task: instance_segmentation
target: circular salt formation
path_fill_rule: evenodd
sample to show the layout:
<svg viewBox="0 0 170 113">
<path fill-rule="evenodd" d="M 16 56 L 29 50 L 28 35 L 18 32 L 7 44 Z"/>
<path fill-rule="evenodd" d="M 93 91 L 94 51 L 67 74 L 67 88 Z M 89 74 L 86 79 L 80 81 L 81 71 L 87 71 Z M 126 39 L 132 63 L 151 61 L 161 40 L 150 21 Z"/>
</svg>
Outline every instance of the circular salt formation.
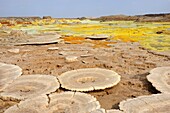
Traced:
<svg viewBox="0 0 170 113">
<path fill-rule="evenodd" d="M 48 94 L 52 92 L 56 91 L 56 89 L 58 89 L 60 85 L 56 77 L 48 75 L 24 75 L 18 78 L 12 83 L 6 87 L 0 95 L 4 98 L 11 98 L 21 100 L 29 98 L 34 98 L 32 97 L 38 96 L 44 94 Z"/>
<path fill-rule="evenodd" d="M 84 69 L 81 69 L 69 71 L 62 74 L 58 77 L 59 80 L 61 84 L 61 88 L 62 86 L 63 88 L 75 91 L 87 91 L 98 90 L 112 87 L 113 86 L 118 84 L 120 80 L 120 75 L 119 75 L 115 72 L 110 70 L 98 68 L 88 68 Z"/>
<path fill-rule="evenodd" d="M 47 96 L 43 95 L 45 96 L 42 96 L 36 97 L 32 99 L 28 99 L 24 101 L 22 101 L 17 105 L 15 105 L 7 109 L 4 113 L 48 113 L 47 111 L 48 101 L 49 101 Z"/>
<path fill-rule="evenodd" d="M 125 101 L 120 102 L 120 106 L 119 104 L 120 109 L 124 111 L 126 113 L 168 113 L 169 110 L 170 112 L 170 95 L 168 94 L 157 94 L 153 95 L 147 96 L 142 96 L 137 98 L 131 99 L 129 99 Z"/>
<path fill-rule="evenodd" d="M 148 81 L 150 81 L 155 88 L 163 93 L 170 93 L 170 67 L 159 67 L 151 70 L 149 75 L 147 77 Z"/>
<path fill-rule="evenodd" d="M 1 63 L 0 64 L 0 91 L 4 90 L 6 86 L 7 87 L 12 81 L 13 83 L 13 80 L 20 76 L 21 76 L 22 72 L 22 69 L 18 66 L 9 64 Z"/>
<path fill-rule="evenodd" d="M 49 108 L 51 113 L 90 113 L 90 112 L 100 108 L 100 105 L 98 101 L 95 100 L 97 99 L 92 96 L 88 94 L 77 92 L 64 92 L 62 93 L 57 94 L 52 94 L 49 96 L 51 101 L 50 100 Z"/>
<path fill-rule="evenodd" d="M 58 39 L 62 36 L 58 34 L 55 35 L 51 35 L 37 36 L 32 36 L 32 38 L 27 39 L 24 43 L 24 41 L 20 43 L 16 43 L 15 45 L 38 45 L 41 44 L 39 45 L 44 44 L 48 44 L 57 43 L 61 41 L 61 39 Z"/>
</svg>

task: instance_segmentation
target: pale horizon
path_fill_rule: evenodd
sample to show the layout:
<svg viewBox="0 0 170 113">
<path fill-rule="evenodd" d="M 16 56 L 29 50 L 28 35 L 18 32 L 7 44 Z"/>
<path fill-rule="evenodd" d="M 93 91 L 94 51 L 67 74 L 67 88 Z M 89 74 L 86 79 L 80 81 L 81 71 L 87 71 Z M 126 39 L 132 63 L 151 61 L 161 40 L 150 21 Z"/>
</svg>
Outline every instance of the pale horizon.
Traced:
<svg viewBox="0 0 170 113">
<path fill-rule="evenodd" d="M 46 1 L 38 0 L 0 0 L 0 17 L 30 17 L 39 16 L 37 17 L 50 16 L 56 18 L 68 18 L 89 17 L 96 17 L 112 15 L 128 15 L 132 16 L 134 15 L 155 14 L 166 13 L 170 13 L 170 0 L 139 0 L 125 0 L 127 1 L 119 0 L 114 0 L 116 1 L 110 0 L 105 1 L 103 0 L 88 0 L 84 1 L 76 0 L 69 1 L 71 0 L 50 0 Z"/>
</svg>

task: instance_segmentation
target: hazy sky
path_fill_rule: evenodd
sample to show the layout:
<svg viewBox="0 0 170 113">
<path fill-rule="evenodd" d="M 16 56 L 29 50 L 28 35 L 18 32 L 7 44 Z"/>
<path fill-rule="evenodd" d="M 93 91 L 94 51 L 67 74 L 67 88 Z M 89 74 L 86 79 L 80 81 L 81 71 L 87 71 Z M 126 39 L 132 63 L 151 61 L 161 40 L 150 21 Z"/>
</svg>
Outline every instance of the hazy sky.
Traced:
<svg viewBox="0 0 170 113">
<path fill-rule="evenodd" d="M 131 15 L 139 14 L 154 13 L 165 13 L 169 12 L 170 14 L 170 0 L 0 0 L 0 16 L 37 16 L 50 15 L 53 17 L 80 17 L 84 16 L 91 17 L 96 17 L 106 15 L 124 14 Z"/>
</svg>

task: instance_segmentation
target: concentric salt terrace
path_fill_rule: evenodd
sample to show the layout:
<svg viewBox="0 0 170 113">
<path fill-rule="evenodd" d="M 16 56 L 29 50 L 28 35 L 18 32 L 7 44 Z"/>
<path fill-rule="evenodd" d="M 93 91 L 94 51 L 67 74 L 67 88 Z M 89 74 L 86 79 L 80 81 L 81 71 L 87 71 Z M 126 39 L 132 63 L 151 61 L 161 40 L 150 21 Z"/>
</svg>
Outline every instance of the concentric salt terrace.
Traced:
<svg viewBox="0 0 170 113">
<path fill-rule="evenodd" d="M 121 102 L 120 103 L 119 108 L 120 106 L 120 109 L 126 113 L 169 113 L 170 109 L 170 95 L 168 94 L 154 94 L 152 95 L 146 96 L 142 96 L 132 99 L 128 99 Z"/>
<path fill-rule="evenodd" d="M 13 80 L 14 80 L 20 76 L 21 76 L 22 72 L 22 69 L 18 66 L 10 64 L 0 63 L 0 91 L 4 90 L 9 84 L 13 82 Z"/>
<path fill-rule="evenodd" d="M 154 87 L 158 90 L 163 93 L 170 93 L 170 67 L 159 67 L 155 68 L 151 70 L 149 75 L 147 77 L 148 81 L 150 81 Z"/>
<path fill-rule="evenodd" d="M 92 96 L 88 94 L 77 92 L 63 92 L 59 93 L 55 93 L 51 94 L 48 96 L 47 95 L 43 95 L 30 99 L 24 100 L 26 101 L 22 101 L 17 105 L 15 105 L 9 108 L 4 112 L 6 113 L 27 113 L 25 112 L 34 113 L 92 113 L 90 112 L 97 110 L 95 109 L 100 109 L 100 105 L 98 101 Z"/>
<path fill-rule="evenodd" d="M 49 106 L 50 110 L 57 112 L 74 113 L 88 113 L 95 110 L 100 108 L 100 104 L 99 103 L 96 99 L 96 98 L 88 94 L 77 92 L 65 92 L 61 93 L 56 93 L 52 94 L 49 96 L 51 100 Z"/>
<path fill-rule="evenodd" d="M 20 100 L 22 100 L 35 97 L 40 95 L 47 94 L 52 93 L 50 92 L 55 92 L 60 86 L 60 85 L 56 77 L 49 75 L 22 75 L 5 88 L 1 94 L 0 95 L 0 96 L 4 98 L 4 99 L 9 98 Z"/>
<path fill-rule="evenodd" d="M 25 41 L 18 43 L 14 44 L 17 45 L 35 45 L 33 44 L 37 45 L 46 44 L 50 44 L 57 43 L 61 41 L 61 39 L 58 39 L 62 36 L 58 34 L 54 34 L 56 35 L 49 35 L 39 36 L 35 36 L 29 39 L 26 39 Z"/>
<path fill-rule="evenodd" d="M 61 88 L 62 86 L 63 88 L 75 91 L 88 91 L 99 90 L 112 87 L 118 84 L 120 80 L 121 77 L 115 72 L 111 70 L 104 69 L 98 68 L 85 68 L 83 69 L 79 69 L 66 72 L 60 75 L 58 78 L 61 84 Z"/>
<path fill-rule="evenodd" d="M 12 106 L 5 111 L 4 113 L 47 113 L 46 110 L 47 112 L 46 106 L 48 106 L 48 97 L 45 95 L 41 95 L 43 96 L 39 96 L 34 98 L 28 99 L 24 101 L 21 101 L 19 104 Z"/>
</svg>

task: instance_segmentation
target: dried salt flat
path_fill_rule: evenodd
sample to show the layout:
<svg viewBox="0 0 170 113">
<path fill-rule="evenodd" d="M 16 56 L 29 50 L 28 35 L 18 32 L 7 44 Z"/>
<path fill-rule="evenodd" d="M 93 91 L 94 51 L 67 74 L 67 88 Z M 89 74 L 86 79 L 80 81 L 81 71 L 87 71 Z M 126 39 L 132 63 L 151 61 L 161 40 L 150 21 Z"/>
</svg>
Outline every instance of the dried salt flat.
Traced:
<svg viewBox="0 0 170 113">
<path fill-rule="evenodd" d="M 153 94 L 155 95 L 145 96 L 141 96 L 133 99 L 129 99 L 125 101 L 125 100 L 121 102 L 119 106 L 121 110 L 122 110 L 126 113 L 169 113 L 170 111 L 170 95 L 168 94 Z"/>
<path fill-rule="evenodd" d="M 89 36 L 86 36 L 87 39 L 96 40 L 103 40 L 109 38 L 109 36 L 105 35 L 101 35 L 103 34 L 99 35 Z"/>
<path fill-rule="evenodd" d="M 28 99 L 24 101 L 22 101 L 17 105 L 15 105 L 7 109 L 4 113 L 49 113 L 46 111 L 48 111 L 46 107 L 48 106 L 48 101 L 49 101 L 47 96 L 45 95 L 41 96 L 39 96 L 32 99 Z"/>
<path fill-rule="evenodd" d="M 22 101 L 17 105 L 15 105 L 9 108 L 4 112 L 7 113 L 90 113 L 90 112 L 100 108 L 100 105 L 98 101 L 95 100 L 97 99 L 88 94 L 77 92 L 61 92 L 63 93 L 58 93 L 50 94 L 47 98 L 47 95 L 45 95 L 37 97 L 30 99 L 24 100 L 26 101 Z"/>
<path fill-rule="evenodd" d="M 84 68 L 86 69 L 81 69 L 69 71 L 62 74 L 58 77 L 59 80 L 61 84 L 61 88 L 62 86 L 63 88 L 75 91 L 87 91 L 98 90 L 112 87 L 118 84 L 120 80 L 120 75 L 119 75 L 115 72 L 111 70 L 104 69 L 98 68 Z"/>
<path fill-rule="evenodd" d="M 18 66 L 10 64 L 0 63 L 0 91 L 4 90 L 9 84 L 13 82 L 13 80 L 20 76 L 21 76 L 22 72 L 22 69 Z"/>
<path fill-rule="evenodd" d="M 51 35 L 37 36 L 32 36 L 32 38 L 28 39 L 24 42 L 24 41 L 20 43 L 16 43 L 15 45 L 32 45 L 36 44 L 34 45 L 41 44 L 48 44 L 57 43 L 61 41 L 63 39 L 60 39 L 61 35 L 57 34 L 55 35 Z"/>
<path fill-rule="evenodd" d="M 156 68 L 155 68 L 151 70 L 149 75 L 147 77 L 148 81 L 150 81 L 155 88 L 163 93 L 170 93 L 170 67 L 158 67 Z"/>
<path fill-rule="evenodd" d="M 1 94 L 0 95 L 2 98 L 6 99 L 10 98 L 20 100 L 31 98 L 44 94 L 48 94 L 57 90 L 60 86 L 60 85 L 56 77 L 48 75 L 24 75 L 18 78 L 5 88 Z"/>
<path fill-rule="evenodd" d="M 65 92 L 61 93 L 57 94 L 58 93 L 52 94 L 49 96 L 51 101 L 50 102 L 49 107 L 51 112 L 52 111 L 53 111 L 52 113 L 56 112 L 63 113 L 90 113 L 90 112 L 100 108 L 100 104 L 99 103 L 96 99 L 96 98 L 88 94 L 77 92 Z"/>
</svg>

